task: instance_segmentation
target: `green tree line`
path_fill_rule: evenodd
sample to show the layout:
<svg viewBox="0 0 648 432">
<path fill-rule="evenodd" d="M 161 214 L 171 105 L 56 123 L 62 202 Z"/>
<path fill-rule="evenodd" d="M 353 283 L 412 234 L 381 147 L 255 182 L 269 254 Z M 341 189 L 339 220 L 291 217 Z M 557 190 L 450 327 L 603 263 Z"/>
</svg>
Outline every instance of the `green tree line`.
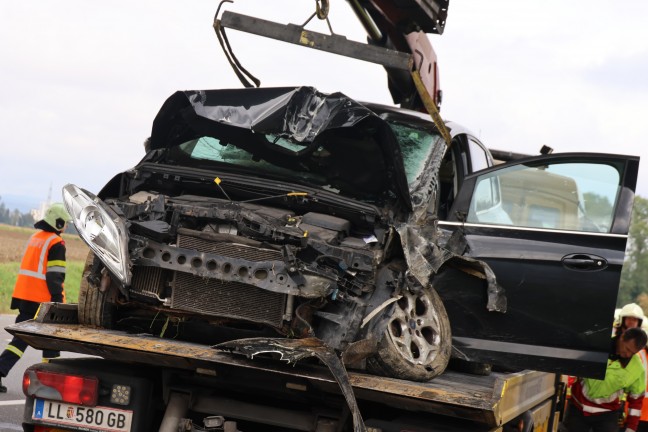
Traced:
<svg viewBox="0 0 648 432">
<path fill-rule="evenodd" d="M 620 290 L 617 302 L 617 308 L 631 302 L 637 302 L 644 310 L 644 312 L 648 312 L 648 199 L 637 196 L 635 198 L 624 265 L 621 277 Z"/>
<path fill-rule="evenodd" d="M 33 226 L 35 222 L 33 216 L 29 213 L 22 213 L 17 209 L 10 210 L 2 201 L 2 199 L 0 196 L 0 223 L 16 226 L 29 227 Z"/>
</svg>

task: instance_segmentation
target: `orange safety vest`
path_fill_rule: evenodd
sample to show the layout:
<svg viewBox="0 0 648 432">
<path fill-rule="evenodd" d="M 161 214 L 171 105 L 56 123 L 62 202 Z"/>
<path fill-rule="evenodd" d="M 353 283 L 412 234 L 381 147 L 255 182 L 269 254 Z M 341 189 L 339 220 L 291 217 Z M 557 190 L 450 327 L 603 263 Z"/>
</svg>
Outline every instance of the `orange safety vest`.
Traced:
<svg viewBox="0 0 648 432">
<path fill-rule="evenodd" d="M 644 422 L 648 420 L 648 396 L 644 398 L 642 407 L 640 421 Z M 648 362 L 647 353 L 645 348 L 638 352 L 638 354 L 641 359 L 645 369 L 648 371 Z M 648 372 L 646 374 L 646 384 L 648 389 Z"/>
<path fill-rule="evenodd" d="M 50 301 L 51 297 L 46 280 L 47 270 L 65 272 L 65 263 L 52 263 L 48 262 L 48 256 L 50 248 L 64 240 L 60 236 L 55 233 L 40 230 L 31 236 L 22 260 L 13 293 L 14 298 L 40 303 Z M 63 298 L 65 302 L 65 293 L 63 290 Z"/>
</svg>

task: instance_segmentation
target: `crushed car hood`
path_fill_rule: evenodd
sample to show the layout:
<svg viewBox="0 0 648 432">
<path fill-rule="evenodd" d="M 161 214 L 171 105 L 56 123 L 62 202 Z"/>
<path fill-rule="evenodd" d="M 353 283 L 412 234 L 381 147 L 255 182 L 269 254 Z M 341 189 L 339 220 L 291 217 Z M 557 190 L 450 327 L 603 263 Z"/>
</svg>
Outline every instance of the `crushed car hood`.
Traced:
<svg viewBox="0 0 648 432">
<path fill-rule="evenodd" d="M 411 201 L 399 146 L 395 136 L 386 122 L 368 108 L 341 93 L 323 94 L 311 87 L 288 87 L 282 88 L 229 89 L 221 90 L 178 91 L 167 99 L 154 120 L 149 145 L 148 151 L 170 148 L 204 135 L 214 136 L 232 134 L 232 128 L 243 129 L 255 133 L 272 134 L 306 146 L 328 131 L 343 128 L 355 128 L 372 135 L 377 145 L 372 157 L 381 157 L 388 172 L 377 169 L 369 171 L 378 183 L 384 183 L 386 177 L 389 191 L 400 200 L 406 209 L 411 209 Z M 259 147 L 259 156 L 263 156 L 269 150 Z M 290 161 L 286 159 L 285 164 L 290 169 Z"/>
<path fill-rule="evenodd" d="M 430 279 L 444 263 L 451 260 L 466 264 L 467 268 L 477 267 L 477 272 L 487 281 L 488 291 L 487 309 L 503 312 L 507 309 L 504 292 L 487 264 L 464 257 L 465 245 L 462 241 L 454 241 L 444 246 L 439 243 L 439 233 L 434 221 L 436 209 L 438 186 L 437 173 L 446 148 L 441 140 L 433 149 L 420 176 L 408 185 L 401 151 L 396 137 L 386 120 L 367 105 L 356 101 L 340 93 L 324 94 L 311 87 L 288 87 L 284 88 L 260 88 L 178 91 L 167 99 L 154 121 L 148 151 L 169 148 L 204 135 L 229 137 L 236 135 L 238 140 L 242 131 L 258 134 L 271 134 L 287 138 L 298 143 L 313 143 L 324 134 L 335 129 L 355 129 L 364 134 L 372 134 L 376 147 L 371 157 L 380 157 L 386 169 L 375 169 L 365 160 L 353 161 L 351 177 L 363 176 L 363 182 L 383 183 L 397 197 L 407 211 L 407 216 L 395 224 L 411 272 L 423 286 L 428 286 Z M 259 148 L 259 157 L 275 157 L 274 163 L 278 163 L 276 156 L 265 153 L 263 148 Z M 289 158 L 285 157 L 284 166 L 291 169 Z"/>
</svg>

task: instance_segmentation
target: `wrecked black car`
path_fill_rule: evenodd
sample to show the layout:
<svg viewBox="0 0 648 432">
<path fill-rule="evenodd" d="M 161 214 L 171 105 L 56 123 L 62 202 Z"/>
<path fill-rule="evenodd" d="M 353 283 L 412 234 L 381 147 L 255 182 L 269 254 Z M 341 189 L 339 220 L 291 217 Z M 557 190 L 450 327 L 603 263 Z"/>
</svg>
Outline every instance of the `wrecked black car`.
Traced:
<svg viewBox="0 0 648 432">
<path fill-rule="evenodd" d="M 91 248 L 79 296 L 79 317 L 82 324 L 150 331 L 165 337 L 183 337 L 213 343 L 247 337 L 317 338 L 339 353 L 347 366 L 399 378 L 427 380 L 443 372 L 451 356 L 461 361 L 601 377 L 604 371 L 638 168 L 637 157 L 593 154 L 553 154 L 498 164 L 480 141 L 458 125 L 447 122 L 453 140 L 447 143 L 426 115 L 402 109 L 354 101 L 342 94 L 323 94 L 310 87 L 179 91 L 166 101 L 154 121 L 144 158 L 133 168 L 116 176 L 96 195 L 74 185 L 64 186 L 64 200 L 78 231 Z"/>
</svg>

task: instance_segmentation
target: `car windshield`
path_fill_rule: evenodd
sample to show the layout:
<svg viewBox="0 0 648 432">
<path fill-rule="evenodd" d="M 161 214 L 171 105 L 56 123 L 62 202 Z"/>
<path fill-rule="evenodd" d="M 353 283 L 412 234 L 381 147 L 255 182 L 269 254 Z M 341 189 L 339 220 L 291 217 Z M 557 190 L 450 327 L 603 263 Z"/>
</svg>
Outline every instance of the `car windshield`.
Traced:
<svg viewBox="0 0 648 432">
<path fill-rule="evenodd" d="M 167 162 L 174 164 L 200 168 L 234 170 L 256 176 L 277 179 L 320 188 L 368 203 L 382 205 L 388 193 L 386 166 L 374 140 L 366 135 L 337 135 L 314 143 L 299 143 L 278 135 L 257 133 L 240 140 L 224 140 L 209 135 L 187 141 L 170 149 Z M 439 134 L 421 125 L 412 125 L 399 121 L 387 120 L 401 150 L 407 182 L 411 185 L 419 178 L 435 145 L 442 138 Z"/>
<path fill-rule="evenodd" d="M 177 165 L 209 169 L 216 169 L 291 182 L 308 186 L 315 186 L 348 197 L 372 204 L 381 205 L 389 194 L 386 176 L 386 166 L 382 155 L 373 139 L 366 136 L 345 136 L 341 134 L 313 143 L 299 143 L 276 135 L 255 133 L 246 138 L 226 141 L 212 136 L 205 136 L 187 141 L 170 149 L 165 162 Z"/>
<path fill-rule="evenodd" d="M 321 184 L 326 180 L 324 176 L 316 172 L 296 172 L 269 162 L 263 159 L 255 158 L 253 154 L 246 150 L 232 145 L 222 144 L 219 139 L 213 137 L 205 136 L 198 139 L 190 140 L 178 146 L 178 150 L 186 154 L 186 156 L 197 161 L 218 162 L 252 170 L 258 173 L 262 172 L 271 174 L 275 174 L 280 177 L 289 178 L 294 178 L 314 183 Z M 287 148 L 291 148 L 296 151 L 304 149 L 298 147 L 298 145 L 282 139 L 281 143 L 277 142 L 280 146 Z"/>
<path fill-rule="evenodd" d="M 387 122 L 396 136 L 401 150 L 407 182 L 411 185 L 420 175 L 425 166 L 436 143 L 441 139 L 441 135 L 433 131 L 421 127 L 417 127 L 399 122 L 389 121 Z"/>
</svg>

